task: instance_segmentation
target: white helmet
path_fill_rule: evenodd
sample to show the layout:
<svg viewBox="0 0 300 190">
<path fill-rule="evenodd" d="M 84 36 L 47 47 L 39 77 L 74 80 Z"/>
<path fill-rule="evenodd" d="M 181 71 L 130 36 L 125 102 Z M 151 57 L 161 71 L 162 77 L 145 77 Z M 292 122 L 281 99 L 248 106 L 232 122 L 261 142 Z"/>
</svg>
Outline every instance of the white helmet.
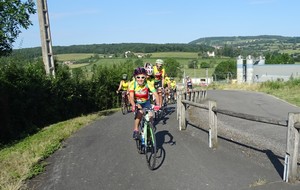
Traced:
<svg viewBox="0 0 300 190">
<path fill-rule="evenodd" d="M 144 64 L 144 67 L 147 73 L 147 75 L 153 75 L 153 65 L 152 64 L 147 62 L 147 63 Z"/>
<path fill-rule="evenodd" d="M 165 64 L 163 63 L 165 62 L 161 59 L 157 59 L 156 62 L 156 64 L 161 65 Z"/>
<path fill-rule="evenodd" d="M 145 70 L 148 66 L 154 67 L 153 66 L 151 63 L 147 62 L 144 64 L 144 66 Z"/>
</svg>

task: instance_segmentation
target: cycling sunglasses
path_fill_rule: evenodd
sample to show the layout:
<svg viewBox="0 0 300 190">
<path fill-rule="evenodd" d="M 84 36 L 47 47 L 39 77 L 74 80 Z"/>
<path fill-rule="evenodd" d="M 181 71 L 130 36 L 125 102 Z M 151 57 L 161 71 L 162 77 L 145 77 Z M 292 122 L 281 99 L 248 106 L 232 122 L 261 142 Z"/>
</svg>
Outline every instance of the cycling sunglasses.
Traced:
<svg viewBox="0 0 300 190">
<path fill-rule="evenodd" d="M 137 79 L 145 79 L 145 76 L 136 76 Z"/>
</svg>

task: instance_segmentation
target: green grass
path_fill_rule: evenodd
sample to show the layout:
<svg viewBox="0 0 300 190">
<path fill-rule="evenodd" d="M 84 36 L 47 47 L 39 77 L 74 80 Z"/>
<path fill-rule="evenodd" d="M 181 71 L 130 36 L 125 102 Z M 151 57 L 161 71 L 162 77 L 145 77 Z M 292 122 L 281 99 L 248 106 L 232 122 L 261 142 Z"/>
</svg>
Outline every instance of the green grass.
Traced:
<svg viewBox="0 0 300 190">
<path fill-rule="evenodd" d="M 7 147 L 0 149 L 0 189 L 25 189 L 25 180 L 29 179 L 43 171 L 47 163 L 43 161 L 48 157 L 54 152 L 61 147 L 61 142 L 68 138 L 74 133 L 100 117 L 114 112 L 120 109 L 115 109 L 79 117 L 52 125 L 42 129 L 42 130 L 35 134 L 17 143 Z"/>
<path fill-rule="evenodd" d="M 187 76 L 199 78 L 206 77 L 206 69 L 201 69 L 199 65 L 203 62 L 211 63 L 211 62 L 215 65 L 223 61 L 226 61 L 230 58 L 198 58 L 198 57 L 197 53 L 193 52 L 164 52 L 160 53 L 152 53 L 152 56 L 149 58 L 143 58 L 143 62 L 149 62 L 154 64 L 156 59 L 160 58 L 163 59 L 172 58 L 176 59 L 184 69 L 181 70 L 186 72 L 186 76 Z M 110 65 L 124 63 L 129 58 L 100 58 L 99 60 L 92 64 L 88 63 L 78 64 L 73 64 L 68 66 L 72 69 L 75 68 L 84 68 L 91 71 L 91 67 L 95 64 L 107 65 L 108 66 Z M 92 54 L 61 54 L 56 56 L 59 61 L 67 61 L 67 60 L 71 61 L 76 61 L 88 58 L 94 55 Z M 198 69 L 187 68 L 190 61 L 194 60 L 195 59 L 199 60 L 198 61 Z M 208 71 L 208 76 L 211 77 L 214 71 L 214 68 L 209 68 Z M 138 60 L 138 58 L 133 58 L 132 61 Z"/>
</svg>

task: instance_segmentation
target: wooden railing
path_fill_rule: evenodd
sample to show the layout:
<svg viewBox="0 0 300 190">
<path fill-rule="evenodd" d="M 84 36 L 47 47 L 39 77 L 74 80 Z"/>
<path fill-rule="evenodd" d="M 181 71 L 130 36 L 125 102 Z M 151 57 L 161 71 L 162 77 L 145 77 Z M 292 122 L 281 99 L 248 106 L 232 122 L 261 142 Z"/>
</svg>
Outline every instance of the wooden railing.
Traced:
<svg viewBox="0 0 300 190">
<path fill-rule="evenodd" d="M 207 91 L 195 91 L 189 96 L 187 96 L 186 92 L 177 92 L 177 119 L 179 122 L 179 130 L 185 130 L 187 126 L 187 119 L 186 114 L 187 106 L 192 106 L 203 109 L 208 110 L 209 126 L 209 148 L 217 148 L 218 142 L 217 113 L 221 114 L 239 118 L 258 122 L 276 125 L 280 126 L 287 127 L 287 145 L 285 157 L 283 179 L 284 181 L 294 183 L 297 179 L 297 165 L 299 145 L 300 129 L 300 113 L 288 113 L 288 121 L 284 120 L 280 120 L 247 114 L 217 108 L 217 104 L 213 101 L 209 101 L 207 105 L 200 103 L 207 98 Z"/>
</svg>

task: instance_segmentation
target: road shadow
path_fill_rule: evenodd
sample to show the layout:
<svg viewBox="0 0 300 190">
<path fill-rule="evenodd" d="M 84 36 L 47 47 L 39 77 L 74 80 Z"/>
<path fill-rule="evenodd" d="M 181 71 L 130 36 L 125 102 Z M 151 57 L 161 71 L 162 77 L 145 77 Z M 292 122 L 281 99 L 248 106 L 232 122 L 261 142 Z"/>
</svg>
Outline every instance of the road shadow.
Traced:
<svg viewBox="0 0 300 190">
<path fill-rule="evenodd" d="M 174 141 L 174 139 L 173 135 L 166 130 L 164 130 L 156 133 L 156 140 L 157 150 L 156 163 L 156 167 L 153 169 L 156 170 L 161 167 L 165 160 L 166 156 L 166 152 L 163 146 L 167 144 L 171 146 L 176 145 L 176 141 Z"/>
<path fill-rule="evenodd" d="M 169 115 L 170 115 L 175 112 L 175 107 L 173 106 L 168 106 L 166 107 L 165 107 L 163 111 L 163 116 L 162 114 L 161 118 L 155 118 L 154 121 L 154 125 L 156 125 L 160 123 L 161 120 L 164 126 L 166 124 L 168 119 L 170 118 L 166 116 Z"/>
</svg>

